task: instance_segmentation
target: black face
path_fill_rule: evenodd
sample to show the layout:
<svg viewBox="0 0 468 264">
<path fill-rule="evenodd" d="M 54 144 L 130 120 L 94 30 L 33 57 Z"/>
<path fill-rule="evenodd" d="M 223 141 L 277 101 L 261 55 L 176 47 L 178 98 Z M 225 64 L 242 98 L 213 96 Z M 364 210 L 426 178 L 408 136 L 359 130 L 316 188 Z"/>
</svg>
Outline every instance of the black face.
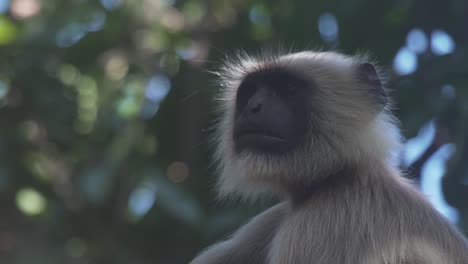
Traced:
<svg viewBox="0 0 468 264">
<path fill-rule="evenodd" d="M 311 91 L 310 84 L 304 79 L 283 69 L 268 69 L 248 74 L 241 84 L 237 92 L 234 134 L 235 149 L 239 153 L 243 151 L 251 151 L 270 154 L 279 154 L 287 152 L 304 142 L 304 138 L 308 128 L 310 113 L 310 101 Z"/>
</svg>

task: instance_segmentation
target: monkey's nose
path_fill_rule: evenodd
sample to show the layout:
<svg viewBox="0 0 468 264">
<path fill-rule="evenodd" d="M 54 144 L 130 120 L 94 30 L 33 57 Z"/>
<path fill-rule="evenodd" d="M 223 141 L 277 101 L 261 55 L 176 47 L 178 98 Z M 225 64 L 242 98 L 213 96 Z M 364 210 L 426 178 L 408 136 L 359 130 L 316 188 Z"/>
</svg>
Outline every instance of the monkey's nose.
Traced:
<svg viewBox="0 0 468 264">
<path fill-rule="evenodd" d="M 257 90 L 255 94 L 249 99 L 247 107 L 249 114 L 256 114 L 260 113 L 264 105 L 265 101 L 268 97 L 268 92 L 266 88 L 262 87 L 261 88 Z"/>
<path fill-rule="evenodd" d="M 260 112 L 260 111 L 262 107 L 262 103 L 258 103 L 254 105 L 250 108 L 250 112 L 254 114 Z"/>
</svg>

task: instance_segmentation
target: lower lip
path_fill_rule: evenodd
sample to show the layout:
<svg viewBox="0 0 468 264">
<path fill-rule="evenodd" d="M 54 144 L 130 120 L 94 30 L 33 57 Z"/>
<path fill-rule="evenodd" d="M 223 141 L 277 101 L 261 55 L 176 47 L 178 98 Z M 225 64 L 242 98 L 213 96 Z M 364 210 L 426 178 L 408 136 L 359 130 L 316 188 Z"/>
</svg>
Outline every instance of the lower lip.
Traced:
<svg viewBox="0 0 468 264">
<path fill-rule="evenodd" d="M 270 136 L 262 134 L 244 134 L 235 138 L 236 148 L 239 151 L 248 150 L 246 149 L 257 151 L 269 153 L 276 153 L 276 152 L 280 153 L 287 149 L 287 142 L 283 139 L 278 137 Z"/>
</svg>

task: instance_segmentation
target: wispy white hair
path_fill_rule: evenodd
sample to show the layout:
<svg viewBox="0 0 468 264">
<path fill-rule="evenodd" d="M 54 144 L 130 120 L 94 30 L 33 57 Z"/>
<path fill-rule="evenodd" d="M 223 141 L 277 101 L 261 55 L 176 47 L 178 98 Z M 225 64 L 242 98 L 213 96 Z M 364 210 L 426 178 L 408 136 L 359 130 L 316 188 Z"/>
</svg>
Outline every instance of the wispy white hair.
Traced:
<svg viewBox="0 0 468 264">
<path fill-rule="evenodd" d="M 367 56 L 349 56 L 334 52 L 320 52 L 307 51 L 282 55 L 267 55 L 256 58 L 243 54 L 234 59 L 227 61 L 219 72 L 221 91 L 219 97 L 220 116 L 217 132 L 217 146 L 216 159 L 219 165 L 220 175 L 217 188 L 221 197 L 239 193 L 244 198 L 255 197 L 259 194 L 270 192 L 281 195 L 287 193 L 289 188 L 299 185 L 310 186 L 345 167 L 359 167 L 370 168 L 376 165 L 395 166 L 393 158 L 401 143 L 400 135 L 394 118 L 390 111 L 391 105 L 387 104 L 383 110 L 374 110 L 369 90 L 373 88 L 356 77 L 357 66 L 370 61 Z M 248 74 L 268 68 L 284 69 L 298 74 L 312 84 L 310 89 L 315 89 L 312 100 L 314 110 L 310 114 L 310 128 L 303 146 L 283 155 L 262 155 L 248 152 L 236 153 L 234 149 L 233 134 L 236 96 L 238 87 Z"/>
</svg>

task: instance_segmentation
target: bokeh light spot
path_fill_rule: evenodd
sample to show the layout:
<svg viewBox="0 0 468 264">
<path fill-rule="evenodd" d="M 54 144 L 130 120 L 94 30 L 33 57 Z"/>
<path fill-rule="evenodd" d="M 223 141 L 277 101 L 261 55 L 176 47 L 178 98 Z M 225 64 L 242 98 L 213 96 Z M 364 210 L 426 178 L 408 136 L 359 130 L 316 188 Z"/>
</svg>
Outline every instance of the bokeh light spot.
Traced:
<svg viewBox="0 0 468 264">
<path fill-rule="evenodd" d="M 249 12 L 249 19 L 250 19 L 252 23 L 259 24 L 270 24 L 270 16 L 265 6 L 260 4 L 252 7 Z"/>
<path fill-rule="evenodd" d="M 67 25 L 61 30 L 60 30 L 56 36 L 56 42 L 58 46 L 63 48 L 72 46 L 73 45 L 83 38 L 86 34 L 87 33 L 87 29 L 86 25 L 84 25 L 77 23 L 71 23 Z"/>
<path fill-rule="evenodd" d="M 106 20 L 106 15 L 105 13 L 96 11 L 96 12 L 90 14 L 86 20 L 86 23 L 88 32 L 95 32 L 100 30 L 104 27 Z"/>
<path fill-rule="evenodd" d="M 10 9 L 13 16 L 14 17 L 18 19 L 26 19 L 34 16 L 38 14 L 41 10 L 41 2 L 38 0 L 14 0 L 12 1 Z"/>
<path fill-rule="evenodd" d="M 442 86 L 441 90 L 441 94 L 448 99 L 452 100 L 455 99 L 456 95 L 456 91 L 454 86 L 449 84 L 446 84 Z"/>
<path fill-rule="evenodd" d="M 337 40 L 338 36 L 338 23 L 336 18 L 333 14 L 329 13 L 325 13 L 321 15 L 320 15 L 318 19 L 318 28 L 321 36 L 324 41 L 328 42 L 332 42 Z"/>
<path fill-rule="evenodd" d="M 47 203 L 46 199 L 37 191 L 31 188 L 23 188 L 17 192 L 16 197 L 16 204 L 19 210 L 26 215 L 33 216 L 43 213 L 46 207 Z"/>
<path fill-rule="evenodd" d="M 123 53 L 119 52 L 111 52 L 108 56 L 105 62 L 104 69 L 105 67 L 105 72 L 107 77 L 112 80 L 121 80 L 127 75 L 129 67 L 128 59 L 127 58 Z"/>
<path fill-rule="evenodd" d="M 138 80 L 130 80 L 125 86 L 125 96 L 118 102 L 117 107 L 117 112 L 122 118 L 129 119 L 136 117 L 140 112 L 142 105 L 143 99 L 142 91 L 143 93 L 143 87 L 142 83 Z"/>
<path fill-rule="evenodd" d="M 97 11 L 88 15 L 83 21 L 77 22 L 72 22 L 66 25 L 57 33 L 56 38 L 56 42 L 57 46 L 64 48 L 69 47 L 75 44 L 83 38 L 89 32 L 95 32 L 100 30 L 104 27 L 106 20 L 106 15 L 102 12 Z"/>
<path fill-rule="evenodd" d="M 156 186 L 154 182 L 148 180 L 144 180 L 135 190 L 134 189 L 130 195 L 128 203 L 128 209 L 132 220 L 138 220 L 142 218 L 153 206 L 156 200 Z"/>
<path fill-rule="evenodd" d="M 5 13 L 9 10 L 11 1 L 9 0 L 0 0 L 0 14 L 4 14 Z"/>
<path fill-rule="evenodd" d="M 96 81 L 92 78 L 88 76 L 83 76 L 80 80 L 76 88 L 77 88 L 78 98 L 77 97 L 78 109 L 78 114 L 77 119 L 74 124 L 75 131 L 81 134 L 87 134 L 91 132 L 94 127 L 97 118 L 98 110 L 98 98 L 99 96 Z"/>
<path fill-rule="evenodd" d="M 127 119 L 134 117 L 139 113 L 140 109 L 140 104 L 139 100 L 132 96 L 128 96 L 119 102 L 118 107 L 117 109 L 120 116 Z"/>
<path fill-rule="evenodd" d="M 143 105 L 141 109 L 141 114 L 140 114 L 142 118 L 147 119 L 152 118 L 156 114 L 159 109 L 160 103 L 167 95 L 170 91 L 171 85 L 170 79 L 165 75 L 157 74 L 150 79 L 146 85 L 145 92 L 145 99 Z"/>
<path fill-rule="evenodd" d="M 186 180 L 189 175 L 189 169 L 186 163 L 178 161 L 175 161 L 170 164 L 167 169 L 167 176 L 172 182 L 176 183 L 180 183 Z"/>
<path fill-rule="evenodd" d="M 422 54 L 423 53 L 427 50 L 428 46 L 428 39 L 425 33 L 420 29 L 413 29 L 407 33 L 406 44 L 409 49 L 418 54 Z"/>
<path fill-rule="evenodd" d="M 256 4 L 250 9 L 249 14 L 249 18 L 253 25 L 252 32 L 252 37 L 256 39 L 266 39 L 272 35 L 271 18 L 270 13 L 268 9 L 265 5 L 261 4 Z"/>
<path fill-rule="evenodd" d="M 59 68 L 58 75 L 59 79 L 65 84 L 69 85 L 76 84 L 76 83 L 79 79 L 80 75 L 79 71 L 72 65 L 68 64 L 64 64 Z"/>
<path fill-rule="evenodd" d="M 166 76 L 161 74 L 157 74 L 152 77 L 148 82 L 146 86 L 145 97 L 154 102 L 158 103 L 165 98 L 169 91 L 170 91 L 171 85 L 170 79 Z"/>
<path fill-rule="evenodd" d="M 434 30 L 431 35 L 431 48 L 432 52 L 436 55 L 445 55 L 453 52 L 455 48 L 455 43 L 453 39 L 449 34 L 442 30 Z"/>
<path fill-rule="evenodd" d="M 411 50 L 406 47 L 402 47 L 397 53 L 394 60 L 393 67 L 396 73 L 402 75 L 406 75 L 411 74 L 415 72 L 418 66 L 418 62 L 416 54 Z"/>
<path fill-rule="evenodd" d="M 0 45 L 3 45 L 11 43 L 16 37 L 17 33 L 17 29 L 15 25 L 8 19 L 4 17 L 0 17 Z"/>
</svg>

